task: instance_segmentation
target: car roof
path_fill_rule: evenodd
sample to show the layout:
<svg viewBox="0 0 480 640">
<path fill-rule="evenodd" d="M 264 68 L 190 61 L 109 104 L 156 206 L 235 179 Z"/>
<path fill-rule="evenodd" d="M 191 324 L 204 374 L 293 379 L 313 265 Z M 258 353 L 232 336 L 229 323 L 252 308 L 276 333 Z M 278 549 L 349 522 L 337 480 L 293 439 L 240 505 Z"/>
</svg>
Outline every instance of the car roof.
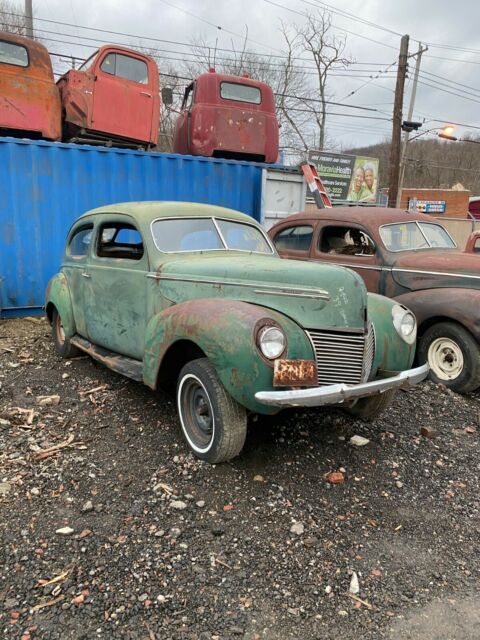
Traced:
<svg viewBox="0 0 480 640">
<path fill-rule="evenodd" d="M 216 216 L 251 223 L 257 223 L 252 217 L 238 211 L 231 209 L 214 205 L 190 202 L 166 201 L 141 201 L 139 202 L 127 202 L 112 204 L 96 208 L 87 212 L 80 217 L 80 219 L 93 215 L 106 214 L 125 214 L 130 215 L 140 221 L 148 223 L 158 218 L 185 217 L 209 217 Z"/>
<path fill-rule="evenodd" d="M 416 220 L 426 222 L 439 222 L 428 215 L 416 212 L 410 212 L 404 209 L 398 209 L 378 207 L 350 207 L 337 207 L 315 210 L 309 210 L 289 216 L 287 221 L 326 220 L 332 220 L 340 222 L 350 222 L 360 224 L 374 224 L 378 226 L 394 223 L 405 222 Z M 280 221 L 285 222 L 286 218 Z"/>
</svg>

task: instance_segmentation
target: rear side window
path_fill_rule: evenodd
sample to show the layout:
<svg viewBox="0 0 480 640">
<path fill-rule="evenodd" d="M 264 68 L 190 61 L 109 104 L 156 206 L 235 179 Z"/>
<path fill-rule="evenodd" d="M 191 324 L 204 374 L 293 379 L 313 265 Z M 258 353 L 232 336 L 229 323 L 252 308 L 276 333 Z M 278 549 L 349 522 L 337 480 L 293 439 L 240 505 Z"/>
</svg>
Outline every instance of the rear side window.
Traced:
<svg viewBox="0 0 480 640">
<path fill-rule="evenodd" d="M 125 55 L 117 53 L 109 53 L 103 60 L 100 66 L 100 68 L 103 72 L 135 82 L 143 84 L 148 84 L 148 67 L 145 61 Z"/>
<path fill-rule="evenodd" d="M 97 256 L 105 258 L 117 258 L 131 260 L 139 260 L 143 257 L 144 251 L 142 238 L 140 233 L 133 225 L 126 223 L 106 223 L 100 228 L 97 246 Z"/>
<path fill-rule="evenodd" d="M 93 229 L 93 225 L 87 225 L 77 230 L 72 237 L 69 244 L 69 254 L 73 257 L 85 257 L 88 253 L 91 242 Z"/>
<path fill-rule="evenodd" d="M 310 248 L 313 232 L 313 227 L 309 225 L 304 225 L 302 226 L 297 226 L 284 229 L 277 234 L 274 240 L 274 244 L 279 251 L 285 250 L 289 251 L 290 250 L 308 252 Z"/>
<path fill-rule="evenodd" d="M 0 63 L 8 64 L 23 67 L 27 67 L 29 64 L 28 52 L 26 48 L 20 45 L 4 41 L 0 41 Z"/>
<path fill-rule="evenodd" d="M 223 99 L 239 101 L 254 104 L 261 104 L 261 92 L 259 88 L 247 85 L 228 82 L 221 82 L 220 87 L 220 94 Z"/>
</svg>

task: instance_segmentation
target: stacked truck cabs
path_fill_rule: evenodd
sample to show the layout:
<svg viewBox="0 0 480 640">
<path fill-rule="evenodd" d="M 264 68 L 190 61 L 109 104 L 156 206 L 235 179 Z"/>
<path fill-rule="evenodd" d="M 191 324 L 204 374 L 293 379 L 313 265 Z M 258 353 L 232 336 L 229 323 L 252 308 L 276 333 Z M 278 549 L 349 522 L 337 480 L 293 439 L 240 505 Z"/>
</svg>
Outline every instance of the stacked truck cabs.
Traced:
<svg viewBox="0 0 480 640">
<path fill-rule="evenodd" d="M 97 143 L 148 149 L 157 145 L 160 115 L 160 104 L 158 67 L 153 59 L 141 53 L 121 47 L 107 45 L 100 48 L 77 70 L 70 70 L 55 83 L 51 60 L 47 49 L 39 42 L 13 34 L 0 32 L 0 134 L 57 141 Z"/>
<path fill-rule="evenodd" d="M 61 139 L 61 107 L 59 93 L 55 84 L 51 61 L 47 50 L 41 43 L 13 34 L 0 31 L 0 134 L 4 135 L 46 139 L 55 141 Z"/>
<path fill-rule="evenodd" d="M 275 101 L 272 89 L 268 85 L 245 76 L 241 77 L 216 73 L 213 68 L 209 73 L 202 74 L 186 88 L 180 113 L 176 122 L 174 137 L 174 149 L 175 153 L 273 163 L 278 159 L 279 131 L 275 108 Z"/>
<path fill-rule="evenodd" d="M 154 60 L 148 56 L 141 53 L 117 46 L 106 45 L 100 48 L 77 70 L 70 70 L 58 80 L 57 85 L 60 92 L 63 114 L 63 138 L 75 142 L 94 142 L 103 143 L 113 141 L 116 146 L 123 144 L 130 147 L 132 143 L 147 149 L 157 145 L 160 113 L 159 83 L 158 68 Z"/>
</svg>

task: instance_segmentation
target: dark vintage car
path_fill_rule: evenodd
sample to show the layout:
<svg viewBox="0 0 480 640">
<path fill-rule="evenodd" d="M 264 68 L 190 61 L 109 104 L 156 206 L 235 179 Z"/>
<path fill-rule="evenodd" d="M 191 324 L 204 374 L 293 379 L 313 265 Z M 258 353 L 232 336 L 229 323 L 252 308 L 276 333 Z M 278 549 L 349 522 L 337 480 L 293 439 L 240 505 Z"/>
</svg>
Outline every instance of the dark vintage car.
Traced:
<svg viewBox="0 0 480 640">
<path fill-rule="evenodd" d="M 421 363 L 429 361 L 431 379 L 458 392 L 469 392 L 480 386 L 480 257 L 477 251 L 478 237 L 473 234 L 465 251 L 459 250 L 454 241 L 442 225 L 428 215 L 396 209 L 350 207 L 340 207 L 296 214 L 281 221 L 270 229 L 269 234 L 282 257 L 340 265 L 351 268 L 361 275 L 369 291 L 388 296 L 405 305 L 415 313 L 418 323 L 417 360 Z"/>
<path fill-rule="evenodd" d="M 271 414 L 290 406 L 342 405 L 360 417 L 371 417 L 391 404 L 396 389 L 412 385 L 426 377 L 428 366 L 411 369 L 416 333 L 416 320 L 408 309 L 384 297 L 368 294 L 359 275 L 332 265 L 290 264 L 280 258 L 262 228 L 247 215 L 225 208 L 192 203 L 154 202 L 110 205 L 84 214 L 69 232 L 60 272 L 49 282 L 45 307 L 51 322 L 54 342 L 59 355 L 68 358 L 84 351 L 116 371 L 156 389 L 174 387 L 183 434 L 194 454 L 212 463 L 227 460 L 241 452 L 245 438 L 248 412 Z"/>
</svg>

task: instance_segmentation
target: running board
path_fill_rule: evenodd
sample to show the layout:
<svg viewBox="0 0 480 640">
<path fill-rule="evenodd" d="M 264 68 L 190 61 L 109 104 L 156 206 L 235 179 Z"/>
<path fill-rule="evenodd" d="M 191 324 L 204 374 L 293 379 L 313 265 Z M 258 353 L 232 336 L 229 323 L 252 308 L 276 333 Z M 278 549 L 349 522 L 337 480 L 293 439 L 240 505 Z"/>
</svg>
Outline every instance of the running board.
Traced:
<svg viewBox="0 0 480 640">
<path fill-rule="evenodd" d="M 70 340 L 71 344 L 77 347 L 86 353 L 94 359 L 100 362 L 112 370 L 136 381 L 143 382 L 143 362 L 121 355 L 94 344 L 80 336 L 76 334 Z"/>
</svg>

